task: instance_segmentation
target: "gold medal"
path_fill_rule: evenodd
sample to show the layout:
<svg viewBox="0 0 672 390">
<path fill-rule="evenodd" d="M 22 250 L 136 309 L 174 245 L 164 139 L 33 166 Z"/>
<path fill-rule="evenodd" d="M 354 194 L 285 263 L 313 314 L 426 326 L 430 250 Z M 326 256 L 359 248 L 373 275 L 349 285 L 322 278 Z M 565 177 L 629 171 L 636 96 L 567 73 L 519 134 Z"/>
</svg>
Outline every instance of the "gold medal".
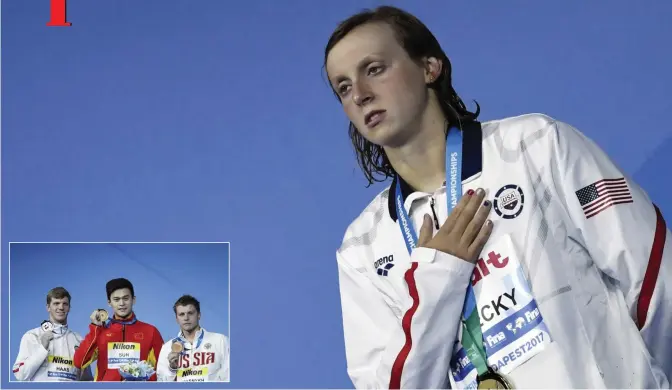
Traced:
<svg viewBox="0 0 672 390">
<path fill-rule="evenodd" d="M 477 389 L 513 389 L 513 387 L 509 381 L 502 375 L 498 373 L 492 372 L 487 372 L 478 378 L 478 382 Z"/>
<path fill-rule="evenodd" d="M 183 350 L 183 345 L 179 342 L 174 342 L 171 347 L 171 351 L 175 353 L 181 353 Z"/>
<path fill-rule="evenodd" d="M 107 311 L 103 309 L 99 309 L 97 316 L 98 320 L 103 323 L 107 321 L 109 317 L 109 315 Z"/>
</svg>

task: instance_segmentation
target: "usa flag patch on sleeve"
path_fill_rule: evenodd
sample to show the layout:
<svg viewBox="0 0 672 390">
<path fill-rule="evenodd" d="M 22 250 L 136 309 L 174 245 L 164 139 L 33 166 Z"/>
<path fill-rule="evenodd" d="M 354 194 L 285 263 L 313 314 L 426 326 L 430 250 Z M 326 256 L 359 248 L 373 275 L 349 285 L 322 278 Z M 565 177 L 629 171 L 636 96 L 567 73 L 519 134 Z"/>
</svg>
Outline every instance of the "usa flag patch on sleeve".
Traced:
<svg viewBox="0 0 672 390">
<path fill-rule="evenodd" d="M 633 199 L 625 178 L 621 177 L 616 179 L 602 179 L 591 184 L 576 191 L 576 195 L 582 207 L 585 216 L 588 219 L 598 214 L 614 205 L 626 203 L 632 203 Z"/>
</svg>

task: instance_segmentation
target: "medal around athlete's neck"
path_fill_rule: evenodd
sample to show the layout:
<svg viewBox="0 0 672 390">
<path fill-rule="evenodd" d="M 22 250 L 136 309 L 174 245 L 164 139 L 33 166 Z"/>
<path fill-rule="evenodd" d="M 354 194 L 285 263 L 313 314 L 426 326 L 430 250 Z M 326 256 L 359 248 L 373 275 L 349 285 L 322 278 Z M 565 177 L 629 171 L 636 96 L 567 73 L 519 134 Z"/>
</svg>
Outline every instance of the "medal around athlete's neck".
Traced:
<svg viewBox="0 0 672 390">
<path fill-rule="evenodd" d="M 511 383 L 505 376 L 495 372 L 489 371 L 478 378 L 478 382 L 477 389 L 514 389 Z"/>
</svg>

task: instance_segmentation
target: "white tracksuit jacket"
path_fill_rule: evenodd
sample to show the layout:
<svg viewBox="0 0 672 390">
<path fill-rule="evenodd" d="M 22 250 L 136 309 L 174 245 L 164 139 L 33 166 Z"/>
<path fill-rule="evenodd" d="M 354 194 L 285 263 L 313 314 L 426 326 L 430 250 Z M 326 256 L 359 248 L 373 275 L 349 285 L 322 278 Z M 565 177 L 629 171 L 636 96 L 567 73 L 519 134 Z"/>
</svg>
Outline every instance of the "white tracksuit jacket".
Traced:
<svg viewBox="0 0 672 390">
<path fill-rule="evenodd" d="M 76 349 L 83 339 L 80 334 L 64 327 L 56 327 L 54 338 L 50 341 L 48 349 L 43 348 L 39 337 L 45 332 L 40 326 L 26 332 L 21 339 L 19 352 L 13 367 L 13 373 L 17 380 L 22 381 L 89 381 L 93 380 L 90 369 L 81 370 L 74 367 L 72 360 Z"/>
<path fill-rule="evenodd" d="M 643 190 L 626 175 L 593 142 L 571 126 L 539 113 L 493 121 L 469 126 L 464 133 L 462 176 L 463 190 L 486 188 L 486 198 L 494 203 L 490 216 L 495 228 L 480 257 L 487 259 L 489 253 L 516 256 L 553 342 L 506 375 L 517 388 L 669 388 L 672 369 L 672 238 L 662 215 Z M 394 202 L 395 183 L 379 194 L 348 228 L 337 254 L 348 374 L 357 388 L 436 388 L 457 387 L 449 368 L 454 346 L 461 332 L 460 318 L 469 280 L 491 290 L 477 299 L 482 322 L 509 318 L 510 305 L 491 276 L 483 277 L 483 269 L 447 254 L 426 248 L 416 248 L 410 257 L 399 227 Z M 414 191 L 402 181 L 402 195 L 414 229 L 418 233 L 424 214 L 432 215 L 432 203 L 440 226 L 447 217 L 446 186 L 430 194 Z M 529 343 L 489 365 L 504 367 L 535 348 Z M 518 322 L 511 322 L 510 333 L 504 329 L 485 342 L 491 346 L 514 335 Z"/>
<path fill-rule="evenodd" d="M 173 342 L 183 337 L 181 331 L 176 339 L 172 339 L 165 343 L 161 349 L 159 356 L 157 368 L 157 381 L 197 382 L 229 382 L 229 341 L 225 335 L 207 331 L 202 328 L 195 338 L 195 346 L 183 339 L 184 353 L 179 357 L 177 370 L 172 370 L 169 366 L 168 358 Z M 202 341 L 198 340 L 202 334 Z"/>
</svg>

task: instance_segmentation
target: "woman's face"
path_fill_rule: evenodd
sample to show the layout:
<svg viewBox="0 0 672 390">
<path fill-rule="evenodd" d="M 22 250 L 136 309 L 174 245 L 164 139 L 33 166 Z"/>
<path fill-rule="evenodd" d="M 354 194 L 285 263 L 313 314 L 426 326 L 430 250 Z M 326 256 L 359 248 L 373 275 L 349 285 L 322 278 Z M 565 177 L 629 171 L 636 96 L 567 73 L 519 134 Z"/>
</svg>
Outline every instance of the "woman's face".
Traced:
<svg viewBox="0 0 672 390">
<path fill-rule="evenodd" d="M 395 37 L 393 29 L 385 23 L 369 23 L 358 27 L 348 34 L 332 48 L 327 57 L 326 69 L 332 86 L 340 98 L 345 112 L 349 119 L 366 139 L 375 144 L 383 146 L 395 146 L 403 143 L 415 130 L 427 105 L 429 95 L 427 85 L 430 80 L 431 74 L 427 69 L 411 59 Z"/>
</svg>

